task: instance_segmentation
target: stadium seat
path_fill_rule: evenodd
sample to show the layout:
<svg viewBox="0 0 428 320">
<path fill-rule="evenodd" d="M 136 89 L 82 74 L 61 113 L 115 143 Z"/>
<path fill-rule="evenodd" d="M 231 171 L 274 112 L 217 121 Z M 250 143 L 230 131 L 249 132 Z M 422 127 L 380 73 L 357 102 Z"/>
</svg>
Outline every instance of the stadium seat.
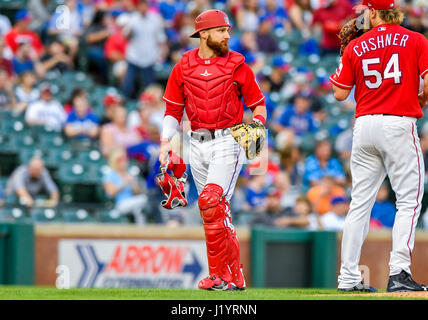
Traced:
<svg viewBox="0 0 428 320">
<path fill-rule="evenodd" d="M 87 210 L 79 208 L 80 209 L 66 209 L 62 210 L 62 214 L 63 216 L 64 222 L 80 223 L 84 222 L 86 223 L 90 222 L 94 222 L 95 220 L 90 214 Z"/>
<path fill-rule="evenodd" d="M 85 181 L 86 169 L 83 165 L 75 162 L 70 162 L 59 167 L 59 179 L 60 179 L 62 183 L 67 183 L 71 184 Z"/>
<path fill-rule="evenodd" d="M 15 10 L 24 8 L 26 6 L 27 0 L 0 0 L 0 8 L 3 10 Z"/>
<path fill-rule="evenodd" d="M 63 148 L 52 148 L 45 154 L 43 158 L 45 162 L 46 165 L 53 168 L 57 168 L 57 167 L 69 165 L 73 160 L 73 156 L 66 146 L 61 147 Z"/>
<path fill-rule="evenodd" d="M 8 137 L 4 135 L 0 135 L 0 153 L 6 153 L 13 152 L 17 152 L 17 146 L 12 143 L 11 140 L 7 138 Z"/>
<path fill-rule="evenodd" d="M 129 223 L 129 222 L 128 218 L 120 214 L 117 210 L 112 209 L 110 210 L 100 210 L 96 213 L 96 217 L 97 221 L 105 223 L 120 223 L 124 224 L 125 223 Z"/>
<path fill-rule="evenodd" d="M 27 164 L 30 160 L 32 157 L 37 156 L 42 158 L 43 159 L 45 155 L 45 153 L 40 149 L 33 145 L 29 146 L 20 148 L 19 155 L 19 159 L 21 164 Z"/>
<path fill-rule="evenodd" d="M 255 217 L 255 214 L 252 212 L 240 212 L 237 218 L 237 222 L 236 224 L 240 226 L 248 226 L 250 221 Z"/>
<path fill-rule="evenodd" d="M 106 163 L 106 161 L 103 157 L 101 153 L 98 149 L 91 149 L 93 150 L 83 151 L 78 153 L 77 158 L 77 162 L 84 164 L 92 164 L 101 165 Z"/>
<path fill-rule="evenodd" d="M 59 148 L 63 147 L 66 142 L 65 141 L 62 135 L 56 132 L 43 132 L 38 135 L 39 145 L 40 147 L 44 149 Z"/>
<path fill-rule="evenodd" d="M 12 133 L 19 133 L 24 132 L 22 131 L 26 129 L 26 127 L 25 123 L 21 120 L 17 120 L 11 119 L 8 121 L 2 121 L 1 126 L 1 134 L 4 135 L 8 135 Z"/>
<path fill-rule="evenodd" d="M 44 222 L 54 222 L 61 221 L 62 219 L 57 209 L 51 208 L 33 208 L 35 209 L 31 209 L 30 214 L 33 222 L 37 223 Z"/>
</svg>

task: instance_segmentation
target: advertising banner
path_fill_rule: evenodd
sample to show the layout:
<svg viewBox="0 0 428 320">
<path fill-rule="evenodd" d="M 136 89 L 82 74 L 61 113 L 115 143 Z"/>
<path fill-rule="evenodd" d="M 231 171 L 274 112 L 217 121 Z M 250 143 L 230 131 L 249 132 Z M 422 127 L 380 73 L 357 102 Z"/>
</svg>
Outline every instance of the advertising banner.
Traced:
<svg viewBox="0 0 428 320">
<path fill-rule="evenodd" d="M 118 287 L 131 288 L 197 288 L 197 284 L 200 279 L 208 274 L 205 242 L 197 240 L 123 240 L 63 239 L 59 241 L 58 251 L 59 266 L 68 270 L 70 287 L 101 287 L 114 288 Z"/>
</svg>

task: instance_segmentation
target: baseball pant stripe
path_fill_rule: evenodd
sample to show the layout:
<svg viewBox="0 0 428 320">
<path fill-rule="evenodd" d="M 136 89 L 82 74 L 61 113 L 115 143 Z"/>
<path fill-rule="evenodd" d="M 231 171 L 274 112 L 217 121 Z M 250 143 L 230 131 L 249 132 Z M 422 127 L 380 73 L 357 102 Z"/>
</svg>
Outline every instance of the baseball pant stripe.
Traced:
<svg viewBox="0 0 428 320">
<path fill-rule="evenodd" d="M 235 175 L 237 170 L 237 166 L 239 162 L 241 150 L 241 149 L 240 147 L 238 152 L 236 161 L 233 174 L 230 182 L 226 193 L 225 192 L 226 196 L 229 192 L 231 186 L 234 180 Z"/>
<path fill-rule="evenodd" d="M 416 213 L 416 211 L 419 205 L 419 201 L 420 187 L 421 181 L 420 166 L 419 155 L 418 150 L 416 144 L 416 140 L 414 134 L 414 125 L 412 122 L 412 132 L 413 142 L 415 149 L 418 162 L 418 171 L 419 175 L 418 186 L 418 191 L 416 201 L 416 206 L 414 209 L 413 217 L 412 218 L 411 229 L 409 237 L 407 242 L 407 246 L 409 250 L 410 258 L 411 260 L 412 258 L 412 251 L 410 248 L 409 244 L 413 231 L 414 220 Z"/>
</svg>

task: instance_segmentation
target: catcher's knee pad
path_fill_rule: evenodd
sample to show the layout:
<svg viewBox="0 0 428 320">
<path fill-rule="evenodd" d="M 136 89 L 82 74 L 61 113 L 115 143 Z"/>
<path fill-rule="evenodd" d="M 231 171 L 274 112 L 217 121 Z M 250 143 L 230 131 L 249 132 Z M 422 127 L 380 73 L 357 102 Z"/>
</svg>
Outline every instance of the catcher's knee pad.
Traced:
<svg viewBox="0 0 428 320">
<path fill-rule="evenodd" d="M 223 193 L 223 188 L 216 184 L 207 184 L 200 195 L 198 201 L 201 216 L 204 222 L 205 223 L 224 220 L 226 213 L 226 208 L 224 200 L 222 197 Z"/>
</svg>

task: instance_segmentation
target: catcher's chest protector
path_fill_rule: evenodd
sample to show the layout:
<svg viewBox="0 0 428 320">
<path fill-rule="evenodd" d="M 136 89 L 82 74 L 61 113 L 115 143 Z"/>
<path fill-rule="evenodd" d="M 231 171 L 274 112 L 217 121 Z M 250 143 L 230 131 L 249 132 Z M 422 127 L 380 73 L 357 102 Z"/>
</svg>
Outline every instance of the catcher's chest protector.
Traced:
<svg viewBox="0 0 428 320">
<path fill-rule="evenodd" d="M 220 129 L 230 127 L 238 123 L 242 122 L 243 112 L 243 107 L 238 86 L 233 80 L 233 75 L 237 67 L 244 63 L 245 59 L 241 54 L 232 51 L 225 57 L 216 58 L 216 62 L 212 64 L 202 64 L 197 61 L 196 56 L 198 49 L 194 49 L 185 53 L 180 62 L 181 67 L 184 80 L 184 90 L 186 114 L 191 122 L 192 131 L 200 128 L 209 129 Z"/>
</svg>

